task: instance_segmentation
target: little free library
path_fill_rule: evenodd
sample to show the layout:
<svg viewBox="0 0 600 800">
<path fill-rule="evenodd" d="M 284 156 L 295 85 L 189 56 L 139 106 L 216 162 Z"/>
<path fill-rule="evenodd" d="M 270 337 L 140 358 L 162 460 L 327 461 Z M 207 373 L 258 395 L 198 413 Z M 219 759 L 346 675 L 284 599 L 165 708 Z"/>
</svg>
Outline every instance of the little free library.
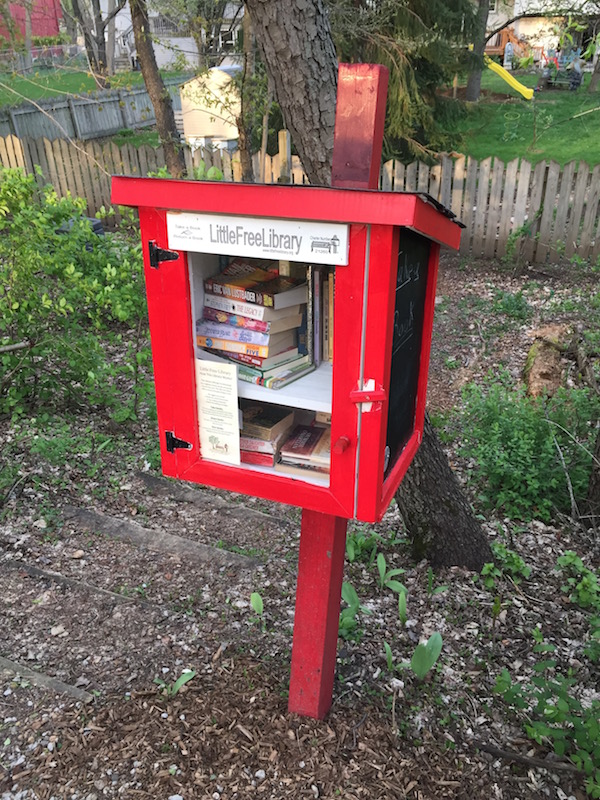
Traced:
<svg viewBox="0 0 600 800">
<path fill-rule="evenodd" d="M 143 247 L 163 473 L 168 476 L 302 507 L 303 518 L 299 566 L 312 558 L 328 559 L 323 530 L 344 537 L 347 519 L 375 522 L 382 518 L 421 441 L 440 245 L 458 248 L 461 228 L 450 213 L 426 195 L 381 192 L 371 190 L 198 182 L 115 176 L 111 201 L 138 208 Z M 322 717 L 326 699 L 311 700 L 311 683 L 322 667 L 311 667 L 311 644 L 298 644 L 295 629 L 293 646 L 302 656 L 292 660 L 291 711 Z M 301 587 L 299 578 L 296 613 L 307 615 L 309 631 L 311 607 L 300 595 L 315 597 L 314 586 Z M 337 628 L 338 603 L 330 602 L 322 625 Z"/>
</svg>

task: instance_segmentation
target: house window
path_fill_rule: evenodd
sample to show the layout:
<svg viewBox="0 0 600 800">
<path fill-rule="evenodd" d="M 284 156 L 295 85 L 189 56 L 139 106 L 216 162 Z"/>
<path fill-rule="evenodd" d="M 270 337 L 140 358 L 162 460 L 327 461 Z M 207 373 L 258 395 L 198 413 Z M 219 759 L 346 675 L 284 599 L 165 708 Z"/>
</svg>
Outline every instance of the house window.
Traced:
<svg viewBox="0 0 600 800">
<path fill-rule="evenodd" d="M 489 7 L 489 12 L 494 14 L 497 10 L 497 0 L 490 0 Z"/>
<path fill-rule="evenodd" d="M 229 30 L 225 31 L 220 31 L 220 51 L 229 51 L 233 50 L 235 43 L 235 34 L 233 30 Z"/>
</svg>

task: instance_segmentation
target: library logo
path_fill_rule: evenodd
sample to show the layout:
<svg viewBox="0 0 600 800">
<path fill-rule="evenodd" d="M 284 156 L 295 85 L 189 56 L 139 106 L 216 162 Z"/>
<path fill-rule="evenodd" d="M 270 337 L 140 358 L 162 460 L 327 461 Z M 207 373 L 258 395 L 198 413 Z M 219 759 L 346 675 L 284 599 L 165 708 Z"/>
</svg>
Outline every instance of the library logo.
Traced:
<svg viewBox="0 0 600 800">
<path fill-rule="evenodd" d="M 323 237 L 311 237 L 311 252 L 316 253 L 326 253 L 335 255 L 339 252 L 340 241 L 339 236 L 335 235 L 329 238 Z"/>
</svg>

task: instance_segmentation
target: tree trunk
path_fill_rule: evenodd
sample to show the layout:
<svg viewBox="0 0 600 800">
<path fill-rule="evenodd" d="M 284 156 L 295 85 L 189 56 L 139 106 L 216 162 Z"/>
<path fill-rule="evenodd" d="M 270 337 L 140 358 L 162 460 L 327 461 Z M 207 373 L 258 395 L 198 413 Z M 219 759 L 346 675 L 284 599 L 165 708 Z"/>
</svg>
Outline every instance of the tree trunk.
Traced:
<svg viewBox="0 0 600 800">
<path fill-rule="evenodd" d="M 306 173 L 311 183 L 330 184 L 337 84 L 337 62 L 328 22 L 321 0 L 247 0 L 247 6 L 252 14 L 255 34 L 264 53 L 268 71 L 275 87 L 284 118 L 289 124 Z M 422 446 L 398 493 L 397 500 L 419 557 L 428 557 L 435 566 L 460 565 L 475 569 L 492 560 L 492 554 L 482 528 L 474 516 L 431 425 L 427 419 Z"/>
<path fill-rule="evenodd" d="M 253 76 L 255 65 L 254 51 L 255 43 L 250 16 L 245 14 L 243 21 L 243 38 L 244 62 L 240 92 L 240 114 L 236 121 L 238 129 L 238 149 L 242 171 L 242 180 L 249 183 L 254 182 L 254 177 L 251 148 L 252 128 L 252 115 L 249 111 L 248 83 Z"/>
<path fill-rule="evenodd" d="M 149 33 L 149 27 L 146 0 L 130 0 L 132 23 L 137 54 L 145 84 L 154 109 L 158 133 L 165 152 L 166 166 L 173 177 L 180 177 L 186 168 L 182 150 L 178 145 L 178 137 L 171 99 L 158 69 L 151 39 Z"/>
<path fill-rule="evenodd" d="M 483 66 L 483 61 L 486 43 L 486 33 L 489 10 L 490 0 L 478 0 L 478 6 L 473 45 L 473 68 L 468 77 L 466 92 L 466 100 L 472 102 L 479 100 L 481 89 L 481 81 Z"/>
<path fill-rule="evenodd" d="M 337 77 L 337 61 L 328 18 L 323 0 L 246 0 L 246 7 L 251 15 L 255 35 L 262 49 L 266 66 L 274 85 L 275 93 L 282 110 L 286 126 L 290 131 L 304 168 L 312 183 L 326 185 L 330 184 Z"/>
<path fill-rule="evenodd" d="M 589 93 L 595 92 L 600 82 L 600 54 L 597 58 L 588 88 Z"/>
<path fill-rule="evenodd" d="M 114 75 L 115 69 L 114 59 L 115 53 L 115 18 L 113 14 L 106 27 L 106 56 L 107 72 L 109 76 Z M 108 5 L 108 11 L 109 15 L 115 11 L 116 5 L 116 0 L 109 0 Z"/>
<path fill-rule="evenodd" d="M 98 63 L 94 37 L 92 33 L 93 24 L 84 5 L 80 4 L 79 0 L 72 0 L 73 15 L 77 21 L 81 29 L 84 40 L 84 44 L 90 68 L 94 74 L 98 72 Z"/>
<path fill-rule="evenodd" d="M 428 417 L 426 417 L 423 442 L 396 495 L 396 499 L 412 543 L 413 554 L 416 559 L 427 558 L 434 568 L 457 565 L 479 571 L 484 564 L 493 560 L 492 552 L 481 525 L 476 519 L 441 446 Z"/>
</svg>

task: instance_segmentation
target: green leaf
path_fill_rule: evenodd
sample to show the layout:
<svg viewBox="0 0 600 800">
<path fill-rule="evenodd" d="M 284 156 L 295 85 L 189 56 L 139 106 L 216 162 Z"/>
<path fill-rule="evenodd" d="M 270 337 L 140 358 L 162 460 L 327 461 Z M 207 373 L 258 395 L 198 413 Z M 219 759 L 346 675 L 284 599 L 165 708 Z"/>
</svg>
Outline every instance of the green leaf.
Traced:
<svg viewBox="0 0 600 800">
<path fill-rule="evenodd" d="M 406 587 L 401 583 L 397 581 L 393 580 L 388 580 L 390 581 L 386 581 L 386 587 L 392 591 L 398 593 L 407 593 Z"/>
<path fill-rule="evenodd" d="M 407 618 L 407 591 L 400 591 L 398 598 L 398 612 L 400 621 L 404 624 Z"/>
<path fill-rule="evenodd" d="M 341 594 L 343 599 L 352 610 L 358 611 L 360 603 L 357 593 L 353 586 L 349 582 L 344 582 L 342 586 L 342 590 Z"/>
<path fill-rule="evenodd" d="M 177 679 L 170 689 L 169 694 L 172 696 L 176 696 L 180 689 L 188 682 L 196 676 L 197 672 L 192 670 L 188 670 L 183 672 L 181 676 Z"/>
<path fill-rule="evenodd" d="M 426 643 L 420 643 L 414 651 L 410 664 L 412 670 L 419 680 L 423 679 L 435 664 L 438 659 L 442 649 L 443 643 L 442 636 L 438 631 L 431 635 Z"/>
<path fill-rule="evenodd" d="M 384 642 L 384 647 L 386 656 L 387 668 L 389 672 L 393 672 L 393 656 L 392 651 L 390 645 L 386 642 Z"/>
<path fill-rule="evenodd" d="M 383 587 L 385 581 L 386 569 L 386 560 L 384 554 L 380 552 L 377 557 L 377 566 L 379 574 L 379 581 L 380 587 Z"/>
<path fill-rule="evenodd" d="M 263 601 L 261 595 L 257 592 L 252 592 L 250 598 L 250 602 L 253 610 L 258 616 L 262 616 L 263 612 Z"/>
</svg>

